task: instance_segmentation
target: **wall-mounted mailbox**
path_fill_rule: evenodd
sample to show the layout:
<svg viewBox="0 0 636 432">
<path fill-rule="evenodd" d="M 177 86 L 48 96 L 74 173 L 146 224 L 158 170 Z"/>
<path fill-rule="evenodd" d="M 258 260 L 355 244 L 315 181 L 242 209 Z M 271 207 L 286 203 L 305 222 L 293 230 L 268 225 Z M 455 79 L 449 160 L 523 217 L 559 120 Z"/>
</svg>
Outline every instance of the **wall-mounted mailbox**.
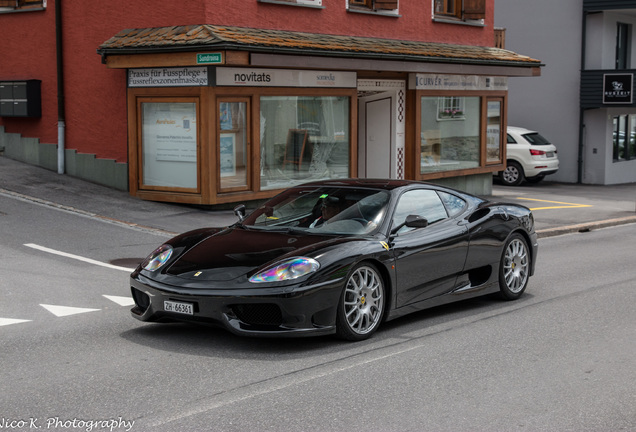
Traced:
<svg viewBox="0 0 636 432">
<path fill-rule="evenodd" d="M 0 117 L 41 117 L 41 80 L 24 80 L 22 81 L 0 81 Z"/>
</svg>

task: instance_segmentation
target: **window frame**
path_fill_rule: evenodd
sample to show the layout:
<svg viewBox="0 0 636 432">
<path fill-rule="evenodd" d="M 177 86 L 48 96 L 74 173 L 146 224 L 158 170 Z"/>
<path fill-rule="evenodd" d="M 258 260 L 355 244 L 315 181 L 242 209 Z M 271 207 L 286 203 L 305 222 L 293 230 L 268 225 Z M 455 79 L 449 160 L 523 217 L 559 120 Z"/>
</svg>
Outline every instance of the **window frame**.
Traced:
<svg viewBox="0 0 636 432">
<path fill-rule="evenodd" d="M 434 19 L 457 21 L 462 21 L 484 20 L 486 17 L 486 0 L 432 0 L 432 14 Z"/>
<path fill-rule="evenodd" d="M 632 24 L 621 22 L 617 22 L 616 41 L 616 47 L 615 70 L 622 70 L 629 69 L 631 61 L 630 55 L 631 51 L 631 46 Z"/>
<path fill-rule="evenodd" d="M 200 194 L 202 187 L 201 170 L 202 162 L 201 157 L 202 153 L 201 148 L 202 139 L 201 126 L 201 107 L 200 98 L 193 96 L 165 96 L 142 96 L 136 97 L 137 133 L 136 149 L 134 151 L 134 156 L 129 163 L 135 163 L 137 167 L 137 178 L 130 180 L 135 182 L 135 190 L 155 192 L 168 192 L 196 194 Z M 143 105 L 147 103 L 192 103 L 195 105 L 196 125 L 196 188 L 183 187 L 158 185 L 152 185 L 144 183 L 144 151 L 145 147 L 144 140 L 144 114 Z M 132 156 L 133 152 L 129 152 L 129 156 Z"/>
<path fill-rule="evenodd" d="M 377 14 L 394 16 L 399 13 L 399 0 L 347 0 L 347 10 L 351 12 L 376 13 Z"/>
<path fill-rule="evenodd" d="M 20 12 L 39 11 L 46 10 L 47 4 L 46 0 L 0 0 L 0 13 L 9 13 Z"/>
<path fill-rule="evenodd" d="M 500 100 L 502 112 L 500 127 L 502 131 L 506 131 L 507 123 L 506 115 L 507 109 L 507 102 L 506 91 L 462 91 L 452 92 L 441 90 L 414 90 L 415 95 L 414 99 L 413 120 L 415 124 L 413 137 L 407 141 L 407 161 L 405 165 L 407 176 L 416 180 L 427 181 L 435 179 L 488 173 L 505 170 L 506 148 L 504 140 L 505 133 L 500 133 L 500 161 L 487 162 L 487 101 Z M 480 112 L 479 161 L 476 167 L 443 171 L 421 172 L 421 137 L 422 131 L 421 114 L 421 98 L 426 97 L 449 97 L 447 96 L 462 97 L 480 97 Z M 409 163 L 408 156 L 412 157 Z"/>
<path fill-rule="evenodd" d="M 281 5 L 301 7 L 315 8 L 324 9 L 324 7 L 322 4 L 322 0 L 256 0 L 260 3 L 265 3 Z"/>
<path fill-rule="evenodd" d="M 613 136 L 612 141 L 612 159 L 613 163 L 632 161 L 636 159 L 636 132 L 631 132 L 636 129 L 636 115 L 632 114 L 620 114 L 612 117 L 614 123 L 612 132 Z M 623 156 L 620 157 L 621 146 L 620 145 L 620 133 L 624 134 L 622 146 Z M 634 138 L 635 143 L 632 143 L 632 135 Z"/>
<path fill-rule="evenodd" d="M 211 167 L 215 173 L 216 177 L 216 188 L 217 194 L 221 194 L 235 192 L 243 192 L 252 190 L 253 175 L 252 170 L 252 136 L 251 112 L 252 98 L 249 96 L 238 97 L 234 96 L 217 95 L 216 100 L 216 106 L 214 111 L 218 118 L 221 112 L 221 104 L 226 103 L 230 103 L 245 104 L 244 120 L 245 126 L 244 134 L 245 142 L 244 154 L 245 164 L 245 184 L 241 184 L 234 186 L 223 186 L 223 173 L 221 167 L 222 160 L 221 155 L 221 140 L 224 134 L 236 136 L 241 127 L 228 129 L 224 129 L 221 120 L 216 121 L 215 148 L 215 159 L 211 162 Z M 235 141 L 233 146 L 238 147 L 238 143 Z"/>
</svg>

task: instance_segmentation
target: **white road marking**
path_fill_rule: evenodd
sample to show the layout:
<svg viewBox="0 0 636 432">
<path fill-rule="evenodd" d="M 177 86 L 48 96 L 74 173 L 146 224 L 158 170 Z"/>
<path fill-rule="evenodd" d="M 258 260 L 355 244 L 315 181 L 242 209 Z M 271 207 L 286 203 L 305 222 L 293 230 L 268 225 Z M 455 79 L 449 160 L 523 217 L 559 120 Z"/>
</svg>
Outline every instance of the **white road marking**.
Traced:
<svg viewBox="0 0 636 432">
<path fill-rule="evenodd" d="M 0 318 L 0 326 L 4 326 L 14 324 L 28 322 L 32 321 L 31 320 L 13 319 L 4 318 Z"/>
<path fill-rule="evenodd" d="M 77 260 L 104 267 L 127 272 L 131 272 L 135 269 L 125 267 L 117 266 L 77 255 L 72 254 L 48 248 L 34 244 L 29 243 L 23 245 L 25 246 L 45 252 Z"/>
<path fill-rule="evenodd" d="M 102 296 L 120 305 L 121 306 L 130 306 L 134 305 L 134 301 L 131 297 L 118 296 L 104 295 Z"/>
<path fill-rule="evenodd" d="M 101 309 L 97 309 L 74 307 L 54 305 L 41 304 L 39 305 L 43 307 L 58 317 L 68 316 L 88 312 L 98 311 Z"/>
<path fill-rule="evenodd" d="M 0 196 L 11 198 L 21 201 L 46 207 L 56 210 L 69 213 L 114 225 L 160 236 L 171 237 L 175 236 L 177 233 L 166 231 L 161 229 L 143 226 L 133 223 L 122 221 L 72 207 L 37 198 L 0 188 Z"/>
</svg>

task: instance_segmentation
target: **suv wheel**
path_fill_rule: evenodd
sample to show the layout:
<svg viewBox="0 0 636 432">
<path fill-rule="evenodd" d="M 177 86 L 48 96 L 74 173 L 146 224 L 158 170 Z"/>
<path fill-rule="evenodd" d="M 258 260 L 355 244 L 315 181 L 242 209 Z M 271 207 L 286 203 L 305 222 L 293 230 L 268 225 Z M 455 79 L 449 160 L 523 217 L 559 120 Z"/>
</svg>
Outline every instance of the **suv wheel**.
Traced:
<svg viewBox="0 0 636 432">
<path fill-rule="evenodd" d="M 524 176 L 523 169 L 517 162 L 513 161 L 508 161 L 507 166 L 505 170 L 499 173 L 499 177 L 503 184 L 510 186 L 518 186 L 524 180 Z"/>
</svg>

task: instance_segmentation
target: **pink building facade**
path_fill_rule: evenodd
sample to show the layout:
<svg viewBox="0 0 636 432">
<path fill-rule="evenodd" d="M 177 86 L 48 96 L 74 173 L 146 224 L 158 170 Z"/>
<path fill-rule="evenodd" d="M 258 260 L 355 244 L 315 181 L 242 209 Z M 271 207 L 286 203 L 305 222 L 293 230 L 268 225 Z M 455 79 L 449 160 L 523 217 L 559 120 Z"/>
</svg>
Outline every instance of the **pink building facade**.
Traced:
<svg viewBox="0 0 636 432">
<path fill-rule="evenodd" d="M 6 156 L 125 190 L 144 199 L 205 204 L 227 203 L 269 197 L 286 185 L 315 179 L 347 177 L 386 177 L 441 181 L 475 192 L 487 191 L 491 173 L 501 168 L 505 160 L 504 135 L 508 77 L 540 75 L 540 61 L 495 47 L 494 0 L 287 0 L 195 1 L 187 3 L 146 1 L 94 3 L 77 0 L 0 1 L 0 26 L 6 36 L 0 46 L 0 104 L 0 147 Z M 40 94 L 30 94 L 25 103 L 21 90 L 24 82 L 37 82 Z M 21 103 L 40 104 L 38 115 L 22 115 Z M 180 75 L 191 81 L 170 81 Z"/>
</svg>

